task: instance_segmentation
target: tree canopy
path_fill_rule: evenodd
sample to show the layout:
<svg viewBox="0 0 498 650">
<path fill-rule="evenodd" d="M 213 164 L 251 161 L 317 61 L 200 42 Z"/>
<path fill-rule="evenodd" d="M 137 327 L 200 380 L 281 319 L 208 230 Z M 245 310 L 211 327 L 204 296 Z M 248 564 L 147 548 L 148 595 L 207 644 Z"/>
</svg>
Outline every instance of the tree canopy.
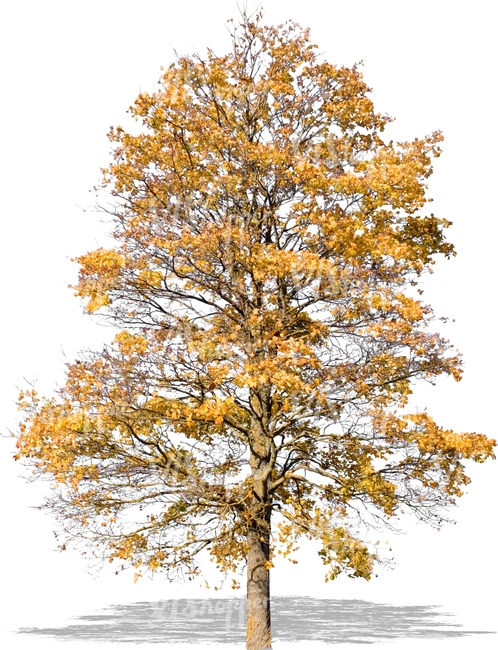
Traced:
<svg viewBox="0 0 498 650">
<path fill-rule="evenodd" d="M 423 302 L 418 282 L 440 256 L 451 257 L 455 251 L 444 235 L 449 222 L 428 212 L 427 183 L 443 137 L 438 131 L 412 142 L 393 143 L 381 135 L 391 118 L 376 112 L 359 68 L 333 66 L 318 55 L 308 31 L 291 22 L 276 27 L 263 25 L 260 14 L 231 24 L 232 49 L 226 54 L 179 56 L 162 74 L 156 91 L 141 93 L 129 111 L 140 127 L 135 133 L 112 127 L 113 159 L 103 174 L 102 187 L 112 198 L 110 220 L 115 246 L 80 255 L 76 295 L 86 300 L 86 311 L 100 314 L 120 330 L 112 343 L 67 364 L 67 381 L 54 398 L 40 398 L 33 389 L 22 392 L 17 457 L 32 465 L 35 477 L 49 476 L 55 486 L 44 506 L 56 514 L 65 540 L 121 567 L 134 566 L 137 578 L 145 571 L 163 571 L 168 578 L 200 575 L 199 553 L 208 553 L 221 571 L 229 574 L 246 565 L 248 586 L 247 648 L 257 650 L 270 646 L 269 574 L 276 552 L 289 557 L 301 536 L 319 540 L 327 580 L 341 574 L 369 579 L 382 555 L 365 530 L 393 524 L 404 511 L 438 527 L 468 481 L 462 460 L 483 461 L 492 456 L 495 442 L 478 433 L 458 433 L 440 427 L 425 411 L 410 413 L 408 400 L 414 380 L 434 381 L 441 374 L 461 377 L 461 359 L 433 328 L 437 319 L 431 307 Z"/>
</svg>

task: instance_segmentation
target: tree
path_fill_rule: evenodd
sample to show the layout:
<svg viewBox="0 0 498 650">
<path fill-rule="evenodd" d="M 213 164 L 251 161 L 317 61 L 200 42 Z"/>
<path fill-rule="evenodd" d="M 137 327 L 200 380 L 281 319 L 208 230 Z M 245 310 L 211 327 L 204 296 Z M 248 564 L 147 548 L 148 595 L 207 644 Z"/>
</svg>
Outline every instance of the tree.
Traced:
<svg viewBox="0 0 498 650">
<path fill-rule="evenodd" d="M 31 464 L 35 477 L 49 476 L 55 487 L 43 507 L 53 511 L 60 523 L 65 542 L 137 571 L 164 571 L 168 579 L 200 576 L 199 555 L 205 550 L 225 575 L 247 567 L 247 649 L 258 650 L 271 646 L 269 574 L 276 552 L 289 557 L 301 536 L 321 540 L 321 556 L 330 580 L 341 573 L 370 580 L 376 562 L 386 561 L 367 531 L 394 523 L 405 511 L 437 527 L 448 518 L 446 512 L 469 482 L 462 461 L 492 458 L 495 442 L 481 434 L 457 433 L 439 427 L 426 412 L 407 413 L 411 383 L 446 374 L 460 380 L 461 360 L 444 338 L 428 329 L 436 318 L 417 285 L 439 254 L 450 258 L 455 251 L 443 234 L 449 222 L 426 213 L 426 183 L 443 139 L 439 131 L 416 141 L 393 144 L 380 137 L 391 118 L 375 112 L 359 68 L 336 67 L 320 59 L 307 31 L 292 23 L 270 28 L 246 14 L 232 29 L 232 50 L 224 56 L 180 56 L 164 73 L 154 94 L 141 93 L 129 111 L 142 126 L 137 134 L 111 128 L 113 160 L 103 176 L 102 188 L 110 193 L 114 248 L 96 250 L 78 258 L 80 273 L 76 294 L 86 300 L 87 312 L 98 312 L 120 330 L 113 343 L 67 364 L 67 382 L 54 398 L 40 399 L 33 389 L 20 394 L 21 421 L 16 458 Z"/>
</svg>

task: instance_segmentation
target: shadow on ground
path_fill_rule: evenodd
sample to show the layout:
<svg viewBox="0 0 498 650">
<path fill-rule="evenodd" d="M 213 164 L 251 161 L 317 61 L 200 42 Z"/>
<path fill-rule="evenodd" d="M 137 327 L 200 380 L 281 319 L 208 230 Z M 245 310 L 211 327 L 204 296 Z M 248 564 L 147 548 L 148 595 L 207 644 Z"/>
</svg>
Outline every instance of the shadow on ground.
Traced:
<svg viewBox="0 0 498 650">
<path fill-rule="evenodd" d="M 474 631 L 465 629 L 449 614 L 441 612 L 439 606 L 400 606 L 374 603 L 361 600 L 335 600 L 304 597 L 273 597 L 272 602 L 272 626 L 274 641 L 318 641 L 332 644 L 345 643 L 370 644 L 404 638 L 446 639 L 481 634 L 495 634 L 491 631 Z M 17 630 L 18 634 L 43 636 L 65 641 L 152 643 L 205 643 L 211 640 L 220 643 L 243 643 L 245 639 L 245 602 L 241 599 L 173 599 L 156 602 L 140 602 L 122 605 L 112 605 L 98 613 L 76 617 L 75 623 L 62 627 L 30 627 Z"/>
</svg>

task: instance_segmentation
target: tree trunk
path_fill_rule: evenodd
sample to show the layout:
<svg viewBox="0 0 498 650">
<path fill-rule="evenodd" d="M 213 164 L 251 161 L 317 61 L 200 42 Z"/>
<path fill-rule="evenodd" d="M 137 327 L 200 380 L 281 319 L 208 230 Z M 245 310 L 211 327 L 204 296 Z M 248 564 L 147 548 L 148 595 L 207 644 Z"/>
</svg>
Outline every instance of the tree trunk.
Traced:
<svg viewBox="0 0 498 650">
<path fill-rule="evenodd" d="M 270 584 L 270 572 L 269 568 L 270 554 L 270 542 L 269 538 L 270 526 L 270 507 L 259 508 L 261 517 L 252 524 L 248 533 L 247 578 L 247 603 L 246 626 L 246 650 L 262 650 L 271 648 Z"/>
<path fill-rule="evenodd" d="M 272 510 L 270 488 L 273 468 L 275 460 L 272 440 L 268 433 L 268 422 L 271 411 L 269 386 L 251 391 L 251 406 L 255 415 L 252 421 L 250 441 L 250 463 L 252 478 L 252 491 L 247 536 L 247 598 L 246 621 L 246 650 L 260 650 L 271 649 L 270 582 L 270 552 L 271 514 Z"/>
<path fill-rule="evenodd" d="M 250 453 L 250 463 L 252 474 L 252 493 L 247 538 L 248 547 L 247 556 L 247 597 L 246 630 L 246 650 L 262 650 L 271 648 L 270 585 L 270 544 L 271 522 L 271 497 L 269 491 L 271 479 L 272 457 L 272 449 L 271 440 L 265 434 L 261 422 L 255 421 L 253 425 L 253 437 Z"/>
</svg>

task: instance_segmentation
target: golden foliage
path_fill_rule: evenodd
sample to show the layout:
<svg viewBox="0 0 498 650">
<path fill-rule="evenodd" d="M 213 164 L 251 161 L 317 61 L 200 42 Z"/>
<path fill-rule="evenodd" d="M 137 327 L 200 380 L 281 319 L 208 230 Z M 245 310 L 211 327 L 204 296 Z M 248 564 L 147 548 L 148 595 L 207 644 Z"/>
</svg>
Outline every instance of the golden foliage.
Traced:
<svg viewBox="0 0 498 650">
<path fill-rule="evenodd" d="M 115 198 L 114 248 L 79 256 L 80 274 L 76 294 L 85 299 L 88 312 L 99 312 L 124 328 L 111 345 L 67 365 L 67 382 L 56 399 L 40 400 L 34 391 L 21 395 L 22 420 L 16 457 L 30 462 L 36 475 L 49 475 L 60 487 L 46 503 L 63 522 L 68 538 L 98 545 L 107 557 L 135 567 L 137 580 L 143 570 L 199 574 L 195 556 L 206 548 L 221 571 L 233 571 L 247 556 L 249 531 L 272 544 L 264 564 L 269 569 L 274 549 L 290 558 L 300 536 L 320 539 L 329 580 L 341 573 L 369 579 L 379 554 L 352 531 L 360 505 L 377 521 L 389 521 L 404 510 L 437 525 L 467 482 L 462 459 L 481 461 L 493 456 L 494 441 L 477 434 L 461 434 L 439 428 L 426 413 L 405 414 L 412 382 L 448 374 L 459 380 L 462 364 L 448 342 L 430 329 L 435 317 L 413 288 L 439 255 L 455 255 L 444 234 L 449 222 L 426 212 L 425 187 L 443 136 L 438 132 L 405 144 L 381 139 L 390 118 L 375 112 L 359 68 L 336 67 L 319 59 L 306 31 L 291 23 L 276 28 L 246 18 L 233 32 L 233 50 L 226 55 L 182 56 L 163 73 L 155 93 L 141 93 L 129 111 L 143 129 L 135 136 L 118 126 L 109 133 L 115 157 L 104 173 L 103 187 Z"/>
</svg>

